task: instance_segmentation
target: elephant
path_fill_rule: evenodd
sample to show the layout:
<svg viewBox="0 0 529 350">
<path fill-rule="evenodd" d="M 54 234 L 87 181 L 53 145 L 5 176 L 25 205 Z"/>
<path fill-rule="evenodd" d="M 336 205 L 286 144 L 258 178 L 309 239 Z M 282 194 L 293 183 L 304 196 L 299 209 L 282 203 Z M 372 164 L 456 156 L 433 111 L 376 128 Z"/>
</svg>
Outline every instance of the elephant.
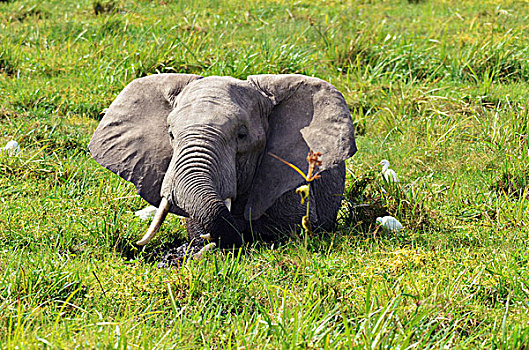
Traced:
<svg viewBox="0 0 529 350">
<path fill-rule="evenodd" d="M 345 181 L 345 160 L 357 152 L 353 124 L 344 96 L 331 84 L 317 78 L 295 74 L 273 75 L 252 75 L 243 80 L 227 76 L 201 76 L 190 74 L 163 73 L 138 78 L 129 83 L 107 109 L 89 144 L 90 153 L 98 163 L 135 185 L 140 196 L 158 209 L 146 234 L 137 244 L 144 245 L 155 235 L 168 213 L 184 216 L 189 239 L 198 247 L 208 243 L 224 249 L 239 247 L 245 242 L 274 240 L 288 232 L 300 230 L 299 224 L 306 210 L 295 190 L 306 182 L 300 175 L 271 155 L 275 155 L 295 165 L 306 173 L 308 167 L 306 156 L 310 149 L 321 153 L 320 178 L 311 183 L 310 209 L 309 220 L 312 227 L 321 230 L 333 230 L 341 203 Z"/>
</svg>

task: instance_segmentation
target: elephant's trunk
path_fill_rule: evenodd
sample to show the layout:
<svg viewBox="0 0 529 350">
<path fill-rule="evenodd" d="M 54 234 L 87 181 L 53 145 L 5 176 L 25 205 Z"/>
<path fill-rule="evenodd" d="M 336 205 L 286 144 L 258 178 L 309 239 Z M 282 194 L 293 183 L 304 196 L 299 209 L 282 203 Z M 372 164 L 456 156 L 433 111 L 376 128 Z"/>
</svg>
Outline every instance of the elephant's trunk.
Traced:
<svg viewBox="0 0 529 350">
<path fill-rule="evenodd" d="M 237 230 L 235 222 L 229 211 L 226 200 L 235 197 L 236 189 L 235 162 L 235 149 L 228 144 L 224 137 L 212 127 L 201 126 L 201 127 L 186 130 L 185 134 L 175 135 L 174 151 L 173 158 L 166 173 L 162 187 L 162 195 L 175 205 L 181 208 L 192 218 L 199 222 L 207 233 L 223 247 L 238 246 L 242 244 L 242 240 Z"/>
</svg>

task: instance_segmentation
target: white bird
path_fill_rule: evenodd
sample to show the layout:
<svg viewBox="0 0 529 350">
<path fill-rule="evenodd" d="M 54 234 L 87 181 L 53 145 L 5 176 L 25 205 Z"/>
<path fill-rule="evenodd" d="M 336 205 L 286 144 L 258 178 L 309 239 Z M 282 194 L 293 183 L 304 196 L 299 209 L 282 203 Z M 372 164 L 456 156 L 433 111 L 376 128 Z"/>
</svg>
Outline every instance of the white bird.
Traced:
<svg viewBox="0 0 529 350">
<path fill-rule="evenodd" d="M 157 208 L 156 207 L 151 205 L 141 210 L 135 212 L 135 215 L 139 217 L 141 220 L 145 221 L 151 219 L 155 214 L 157 210 Z"/>
<path fill-rule="evenodd" d="M 7 142 L 6 146 L 0 148 L 0 153 L 12 154 L 16 155 L 20 154 L 21 151 L 19 145 L 17 141 L 12 140 L 12 141 Z"/>
<path fill-rule="evenodd" d="M 387 183 L 394 182 L 399 182 L 399 179 L 396 173 L 396 172 L 389 168 L 389 161 L 385 159 L 378 164 L 383 166 L 382 170 L 382 174 Z"/>
<path fill-rule="evenodd" d="M 376 222 L 384 228 L 388 230 L 388 231 L 397 232 L 397 233 L 403 229 L 403 225 L 395 218 L 391 216 L 385 216 L 383 217 L 378 217 L 376 218 Z"/>
</svg>

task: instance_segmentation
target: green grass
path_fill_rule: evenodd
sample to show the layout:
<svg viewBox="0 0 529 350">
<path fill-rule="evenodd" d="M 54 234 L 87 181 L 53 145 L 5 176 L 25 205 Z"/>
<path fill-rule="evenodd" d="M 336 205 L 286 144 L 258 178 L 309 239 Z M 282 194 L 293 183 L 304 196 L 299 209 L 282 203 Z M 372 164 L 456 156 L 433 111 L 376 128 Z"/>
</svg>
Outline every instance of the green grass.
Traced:
<svg viewBox="0 0 529 350">
<path fill-rule="evenodd" d="M 22 145 L 21 156 L 0 156 L 0 348 L 291 348 L 526 348 L 529 344 L 529 164 L 529 63 L 529 8 L 521 1 L 266 1 L 33 1 L 13 0 L 0 3 L 0 147 L 13 138 Z M 160 72 L 194 73 L 204 75 L 230 75 L 240 78 L 259 73 L 302 73 L 328 80 L 344 93 L 356 125 L 358 152 L 348 163 L 347 194 L 336 232 L 305 238 L 297 237 L 272 245 L 256 245 L 234 253 L 219 252 L 176 270 L 158 270 L 154 262 L 158 251 L 186 233 L 177 217 L 169 218 L 160 235 L 142 252 L 133 245 L 148 226 L 132 214 L 145 206 L 132 186 L 94 163 L 86 148 L 103 110 L 131 79 Z M 405 231 L 394 235 L 374 228 L 374 218 L 382 212 L 396 216 L 405 226 Z M 398 187 L 385 184 L 376 164 L 385 157 L 402 180 Z"/>
</svg>

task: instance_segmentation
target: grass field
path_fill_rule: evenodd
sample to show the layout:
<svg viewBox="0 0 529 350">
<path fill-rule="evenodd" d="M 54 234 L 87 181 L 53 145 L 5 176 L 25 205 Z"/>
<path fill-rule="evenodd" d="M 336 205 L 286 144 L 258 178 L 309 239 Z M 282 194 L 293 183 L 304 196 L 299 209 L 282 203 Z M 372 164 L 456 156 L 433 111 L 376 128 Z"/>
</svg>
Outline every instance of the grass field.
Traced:
<svg viewBox="0 0 529 350">
<path fill-rule="evenodd" d="M 0 1 L 0 146 L 15 138 L 23 150 L 19 156 L 0 155 L 0 348 L 270 348 L 492 348 L 517 349 L 529 347 L 529 34 L 529 7 L 526 1 L 419 0 L 415 1 L 237 1 L 233 0 L 73 1 Z M 239 78 L 261 73 L 302 73 L 328 80 L 344 93 L 356 126 L 358 153 L 348 161 L 347 193 L 337 231 L 320 236 L 298 237 L 273 245 L 255 245 L 235 254 L 219 252 L 175 270 L 155 268 L 156 252 L 186 233 L 176 216 L 163 225 L 162 233 L 142 252 L 133 245 L 149 225 L 133 215 L 146 205 L 129 184 L 97 165 L 86 148 L 104 109 L 132 79 L 159 72 L 184 72 L 205 75 L 229 75 Z M 376 230 L 372 224 L 375 210 L 386 210 L 407 228 L 397 235 Z M 401 178 L 401 186 L 386 187 L 376 164 L 385 157 Z"/>
</svg>

